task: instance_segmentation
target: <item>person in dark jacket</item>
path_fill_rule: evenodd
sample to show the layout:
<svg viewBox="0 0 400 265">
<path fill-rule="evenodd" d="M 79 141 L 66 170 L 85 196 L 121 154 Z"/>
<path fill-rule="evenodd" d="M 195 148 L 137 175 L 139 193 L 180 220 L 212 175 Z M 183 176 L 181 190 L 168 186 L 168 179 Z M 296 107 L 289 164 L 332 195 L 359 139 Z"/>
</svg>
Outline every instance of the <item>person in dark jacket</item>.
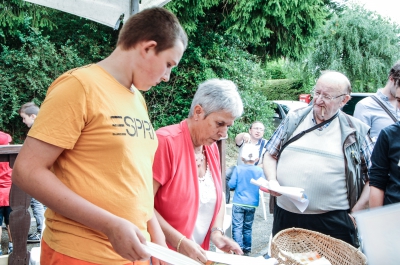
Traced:
<svg viewBox="0 0 400 265">
<path fill-rule="evenodd" d="M 378 138 L 371 156 L 371 166 L 369 170 L 370 182 L 370 189 L 369 204 L 371 208 L 400 202 L 400 143 L 399 139 L 400 131 L 400 120 L 392 125 L 384 128 L 381 132 Z M 396 90 L 397 108 L 400 108 L 400 85 Z"/>
</svg>

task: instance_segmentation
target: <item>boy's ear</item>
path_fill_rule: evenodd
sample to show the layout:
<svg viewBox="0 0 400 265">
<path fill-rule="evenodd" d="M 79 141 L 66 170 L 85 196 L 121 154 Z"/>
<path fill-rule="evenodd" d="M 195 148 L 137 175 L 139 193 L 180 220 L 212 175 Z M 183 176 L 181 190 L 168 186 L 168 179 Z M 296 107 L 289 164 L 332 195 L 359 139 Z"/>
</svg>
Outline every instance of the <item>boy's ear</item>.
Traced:
<svg viewBox="0 0 400 265">
<path fill-rule="evenodd" d="M 155 49 L 156 45 L 157 47 L 157 42 L 153 41 L 155 40 L 151 40 L 149 41 L 144 41 L 140 43 L 139 42 L 140 47 L 140 51 L 144 57 L 151 49 Z"/>
<path fill-rule="evenodd" d="M 31 114 L 30 116 L 34 121 L 36 119 L 37 115 L 33 114 Z"/>
</svg>

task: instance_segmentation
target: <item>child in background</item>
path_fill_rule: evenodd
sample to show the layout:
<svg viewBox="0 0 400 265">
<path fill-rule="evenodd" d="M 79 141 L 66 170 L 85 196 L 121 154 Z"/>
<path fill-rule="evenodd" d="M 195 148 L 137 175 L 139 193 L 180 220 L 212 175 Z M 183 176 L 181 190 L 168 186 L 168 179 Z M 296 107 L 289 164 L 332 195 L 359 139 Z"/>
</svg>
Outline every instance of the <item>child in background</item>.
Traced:
<svg viewBox="0 0 400 265">
<path fill-rule="evenodd" d="M 249 255 L 251 251 L 252 239 L 252 226 L 253 224 L 255 211 L 259 204 L 259 187 L 250 183 L 250 179 L 255 179 L 264 178 L 263 170 L 259 167 L 255 166 L 255 164 L 259 159 L 259 152 L 258 147 L 252 144 L 244 144 L 242 151 L 242 159 L 245 164 L 236 166 L 233 170 L 231 178 L 228 184 L 231 189 L 235 189 L 233 200 L 232 215 L 232 231 L 233 239 L 238 243 L 245 255 Z"/>
<path fill-rule="evenodd" d="M 27 242 L 30 243 L 36 243 L 40 242 L 43 228 L 45 207 L 43 204 L 32 197 L 30 203 L 32 210 L 33 215 L 36 221 L 37 226 L 37 230 L 34 234 L 29 234 Z M 37 116 L 39 111 L 39 107 L 33 102 L 28 102 L 21 106 L 19 113 L 22 119 L 24 124 L 26 124 L 28 128 L 31 128 Z"/>
<path fill-rule="evenodd" d="M 23 119 L 23 123 L 29 128 L 31 128 L 37 116 L 39 111 L 39 107 L 33 102 L 28 102 L 21 106 L 19 113 L 22 119 Z"/>
<path fill-rule="evenodd" d="M 9 240 L 8 251 L 10 255 L 13 250 L 13 245 L 9 227 L 9 217 L 11 212 L 11 208 L 9 202 L 9 196 L 12 182 L 11 177 L 12 170 L 9 166 L 9 162 L 0 162 L 0 224 L 4 223 L 3 222 L 3 217 L 7 228 Z M 0 131 L 0 145 L 8 145 L 12 140 L 11 136 L 8 134 Z M 0 255 L 3 255 L 1 245 L 0 243 Z M 0 229 L 0 239 L 2 235 L 2 229 Z"/>
</svg>

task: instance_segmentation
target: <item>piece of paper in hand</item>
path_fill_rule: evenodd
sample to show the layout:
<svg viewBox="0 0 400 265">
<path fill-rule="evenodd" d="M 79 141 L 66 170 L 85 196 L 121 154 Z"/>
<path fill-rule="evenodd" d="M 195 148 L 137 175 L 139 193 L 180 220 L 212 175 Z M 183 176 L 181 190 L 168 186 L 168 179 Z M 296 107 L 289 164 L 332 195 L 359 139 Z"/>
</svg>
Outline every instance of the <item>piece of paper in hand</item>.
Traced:
<svg viewBox="0 0 400 265">
<path fill-rule="evenodd" d="M 159 259 L 174 265 L 199 265 L 199 263 L 190 258 L 179 253 L 151 242 L 147 241 L 147 245 L 143 245 L 143 246 L 148 253 L 152 256 Z"/>
<path fill-rule="evenodd" d="M 308 207 L 309 203 L 309 201 L 305 193 L 303 188 L 294 187 L 280 186 L 278 182 L 273 182 L 272 181 L 273 185 L 270 185 L 269 181 L 263 178 L 259 178 L 258 180 L 251 179 L 251 183 L 260 187 L 261 190 L 266 191 L 262 188 L 267 189 L 281 194 L 284 196 L 288 197 L 290 201 L 292 201 L 299 210 L 299 211 L 304 212 L 307 207 Z"/>
<path fill-rule="evenodd" d="M 152 256 L 173 265 L 199 265 L 199 263 L 190 258 L 179 253 L 151 242 L 147 241 L 147 245 L 143 245 L 146 251 Z M 272 258 L 268 259 L 264 259 L 261 255 L 261 257 L 253 258 L 244 256 L 228 254 L 206 251 L 206 255 L 209 261 L 227 264 L 232 265 L 241 265 L 245 264 L 260 265 L 275 265 L 278 263 L 276 259 Z"/>
</svg>

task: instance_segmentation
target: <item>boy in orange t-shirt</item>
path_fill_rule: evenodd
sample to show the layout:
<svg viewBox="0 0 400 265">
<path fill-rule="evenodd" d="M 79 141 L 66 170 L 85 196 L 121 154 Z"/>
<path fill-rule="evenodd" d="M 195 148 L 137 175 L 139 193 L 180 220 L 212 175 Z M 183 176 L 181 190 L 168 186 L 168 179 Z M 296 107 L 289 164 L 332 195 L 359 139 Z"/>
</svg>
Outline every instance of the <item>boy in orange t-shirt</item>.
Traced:
<svg viewBox="0 0 400 265">
<path fill-rule="evenodd" d="M 158 142 L 151 124 L 144 99 L 139 91 L 146 91 L 161 82 L 169 80 L 171 69 L 178 64 L 187 46 L 187 36 L 176 17 L 164 8 L 155 7 L 141 11 L 128 19 L 120 31 L 116 49 L 105 59 L 97 63 L 70 70 L 55 80 L 48 90 L 45 101 L 41 104 L 40 111 L 16 160 L 13 171 L 13 181 L 23 190 L 45 204 L 48 208 L 45 214 L 46 220 L 46 227 L 43 234 L 41 253 L 41 264 L 130 264 L 149 259 L 150 255 L 145 250 L 143 244 L 150 240 L 166 247 L 165 238 L 154 214 L 152 175 L 152 165 Z M 152 259 L 154 265 L 165 264 L 158 260 Z"/>
</svg>

